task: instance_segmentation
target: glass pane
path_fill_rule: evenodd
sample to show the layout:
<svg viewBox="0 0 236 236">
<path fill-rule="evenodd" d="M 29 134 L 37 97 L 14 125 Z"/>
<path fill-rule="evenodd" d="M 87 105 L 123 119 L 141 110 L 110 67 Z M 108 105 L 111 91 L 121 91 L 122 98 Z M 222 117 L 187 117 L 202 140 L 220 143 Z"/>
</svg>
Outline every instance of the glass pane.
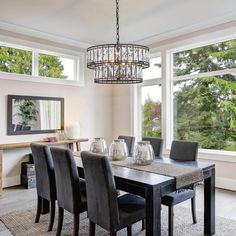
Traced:
<svg viewBox="0 0 236 236">
<path fill-rule="evenodd" d="M 20 74 L 24 74 L 31 75 L 32 73 L 32 52 L 24 50 L 7 47 L 0 46 L 0 71 L 3 72 L 15 73 Z"/>
<path fill-rule="evenodd" d="M 39 54 L 39 76 L 49 77 L 54 78 L 62 79 L 73 80 L 74 78 L 74 72 L 75 68 L 74 67 L 74 60 L 72 59 L 55 56 L 43 54 Z"/>
<path fill-rule="evenodd" d="M 228 41 L 214 44 L 189 50 L 184 51 L 173 54 L 174 76 L 178 76 L 192 74 L 198 74 L 202 72 L 207 72 L 221 70 L 229 68 L 236 68 L 236 39 Z"/>
<path fill-rule="evenodd" d="M 201 148 L 208 149 L 226 150 L 231 151 L 236 151 L 236 75 L 225 75 L 221 76 L 217 76 L 180 81 L 174 83 L 174 138 L 180 140 L 191 140 L 198 141 Z"/>
<path fill-rule="evenodd" d="M 162 102 L 161 93 L 161 85 L 155 85 L 153 86 L 146 86 L 142 87 L 142 97 L 141 95 L 142 101 L 142 136 L 145 137 L 161 137 L 161 106 Z"/>
<path fill-rule="evenodd" d="M 157 78 L 161 78 L 161 57 L 158 57 L 150 59 L 150 67 L 146 69 L 143 70 L 143 79 L 145 80 Z"/>
</svg>

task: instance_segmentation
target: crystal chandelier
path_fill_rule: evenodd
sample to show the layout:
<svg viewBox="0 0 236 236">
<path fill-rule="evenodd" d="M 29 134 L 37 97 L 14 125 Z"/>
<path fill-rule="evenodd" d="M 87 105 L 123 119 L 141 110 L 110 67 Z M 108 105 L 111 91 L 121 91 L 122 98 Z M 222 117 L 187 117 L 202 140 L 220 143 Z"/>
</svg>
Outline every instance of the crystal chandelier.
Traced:
<svg viewBox="0 0 236 236">
<path fill-rule="evenodd" d="M 120 44 L 119 27 L 119 0 L 116 0 L 116 44 L 107 44 L 92 46 L 87 49 L 87 67 L 95 70 L 95 77 L 94 82 L 101 84 L 127 84 L 142 83 L 143 80 L 142 75 L 142 69 L 149 68 L 149 48 L 145 46 L 134 44 Z"/>
</svg>

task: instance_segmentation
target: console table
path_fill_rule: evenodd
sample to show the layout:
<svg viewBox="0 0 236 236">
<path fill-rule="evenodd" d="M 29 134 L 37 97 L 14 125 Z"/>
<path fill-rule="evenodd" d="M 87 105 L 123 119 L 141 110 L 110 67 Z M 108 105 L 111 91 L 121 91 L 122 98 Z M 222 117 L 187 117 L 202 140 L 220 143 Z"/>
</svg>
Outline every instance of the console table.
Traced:
<svg viewBox="0 0 236 236">
<path fill-rule="evenodd" d="M 2 193 L 3 186 L 2 188 L 3 180 L 3 159 L 4 151 L 7 150 L 11 150 L 21 148 L 25 148 L 30 147 L 31 142 L 24 142 L 20 143 L 14 143 L 4 144 L 0 144 L 0 196 Z M 52 146 L 61 145 L 65 144 L 68 145 L 68 149 L 69 148 L 73 151 L 80 152 L 81 148 L 80 145 L 81 142 L 86 142 L 89 140 L 85 138 L 83 139 L 70 139 L 62 140 L 54 142 L 41 141 L 37 141 L 34 143 L 37 143 Z M 74 145 L 76 148 L 76 150 L 74 150 Z"/>
</svg>

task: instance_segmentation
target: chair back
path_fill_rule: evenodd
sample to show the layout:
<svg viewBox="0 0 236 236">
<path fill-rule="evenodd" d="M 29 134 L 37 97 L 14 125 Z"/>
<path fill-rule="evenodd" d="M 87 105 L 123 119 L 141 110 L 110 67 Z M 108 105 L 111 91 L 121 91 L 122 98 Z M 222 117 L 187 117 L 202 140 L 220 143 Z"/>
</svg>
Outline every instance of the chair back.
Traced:
<svg viewBox="0 0 236 236">
<path fill-rule="evenodd" d="M 134 149 L 135 137 L 131 136 L 125 136 L 122 135 L 118 136 L 118 139 L 124 139 L 124 140 L 127 145 L 128 150 L 128 154 L 129 156 L 133 156 Z"/>
<path fill-rule="evenodd" d="M 56 200 L 56 187 L 55 178 L 54 167 L 52 158 L 50 150 L 48 146 L 35 143 L 31 143 L 31 147 L 33 159 L 35 166 L 36 176 L 36 180 L 37 192 L 39 196 L 50 201 L 52 200 Z"/>
<path fill-rule="evenodd" d="M 81 154 L 84 169 L 86 184 L 87 200 L 88 212 L 88 216 L 90 220 L 99 225 L 105 229 L 109 231 L 115 231 L 119 224 L 119 218 L 117 198 L 117 192 L 114 179 L 109 161 L 104 155 L 96 154 L 91 152 L 83 151 Z"/>
<path fill-rule="evenodd" d="M 152 146 L 154 151 L 155 157 L 157 159 L 162 157 L 162 151 L 163 143 L 163 139 L 159 138 L 145 137 L 143 137 L 142 140 L 145 141 L 149 141 L 151 145 Z"/>
<path fill-rule="evenodd" d="M 197 160 L 198 146 L 198 142 L 185 141 L 181 141 L 174 140 L 172 143 L 170 153 L 170 158 L 177 161 L 195 161 Z"/>
<path fill-rule="evenodd" d="M 73 154 L 70 149 L 63 148 L 51 147 L 51 151 L 54 164 L 56 181 L 57 192 L 58 206 L 70 212 L 70 213 L 74 213 L 77 212 L 80 206 L 81 201 L 79 176 L 76 164 L 74 158 Z"/>
</svg>

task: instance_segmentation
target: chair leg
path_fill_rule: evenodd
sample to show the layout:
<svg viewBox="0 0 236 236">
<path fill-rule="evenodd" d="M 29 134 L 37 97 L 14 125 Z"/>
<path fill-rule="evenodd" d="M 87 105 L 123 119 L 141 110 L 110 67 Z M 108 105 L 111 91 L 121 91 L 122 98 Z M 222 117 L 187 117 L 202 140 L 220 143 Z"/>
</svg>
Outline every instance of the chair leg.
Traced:
<svg viewBox="0 0 236 236">
<path fill-rule="evenodd" d="M 55 201 L 51 201 L 50 204 L 51 204 L 50 209 L 50 219 L 49 224 L 48 231 L 52 231 L 53 226 L 54 222 L 55 214 Z"/>
<path fill-rule="evenodd" d="M 196 198 L 194 197 L 192 198 L 191 199 L 191 204 L 192 214 L 193 224 L 196 224 L 197 223 L 196 212 Z"/>
<path fill-rule="evenodd" d="M 80 214 L 78 213 L 74 213 L 74 231 L 73 236 L 78 236 L 79 232 L 80 217 Z"/>
<path fill-rule="evenodd" d="M 89 223 L 89 236 L 95 236 L 95 227 L 96 227 L 95 223 L 90 220 Z"/>
<path fill-rule="evenodd" d="M 116 232 L 110 232 L 110 236 L 116 236 Z"/>
<path fill-rule="evenodd" d="M 36 214 L 35 223 L 38 223 L 39 221 L 42 209 L 42 199 L 39 195 L 37 198 L 37 210 Z"/>
<path fill-rule="evenodd" d="M 169 234 L 167 235 L 172 236 L 173 236 L 174 222 L 174 208 L 173 206 L 169 206 L 168 209 L 169 210 L 168 215 L 169 220 L 168 223 L 168 230 Z"/>
<path fill-rule="evenodd" d="M 142 219 L 142 230 L 146 229 L 145 228 L 145 219 Z"/>
<path fill-rule="evenodd" d="M 127 235 L 130 236 L 132 235 L 132 225 L 131 225 L 127 227 Z"/>
<path fill-rule="evenodd" d="M 61 232 L 63 224 L 64 210 L 63 208 L 59 207 L 58 214 L 58 224 L 57 229 L 56 236 L 60 236 L 61 234 Z"/>
</svg>

